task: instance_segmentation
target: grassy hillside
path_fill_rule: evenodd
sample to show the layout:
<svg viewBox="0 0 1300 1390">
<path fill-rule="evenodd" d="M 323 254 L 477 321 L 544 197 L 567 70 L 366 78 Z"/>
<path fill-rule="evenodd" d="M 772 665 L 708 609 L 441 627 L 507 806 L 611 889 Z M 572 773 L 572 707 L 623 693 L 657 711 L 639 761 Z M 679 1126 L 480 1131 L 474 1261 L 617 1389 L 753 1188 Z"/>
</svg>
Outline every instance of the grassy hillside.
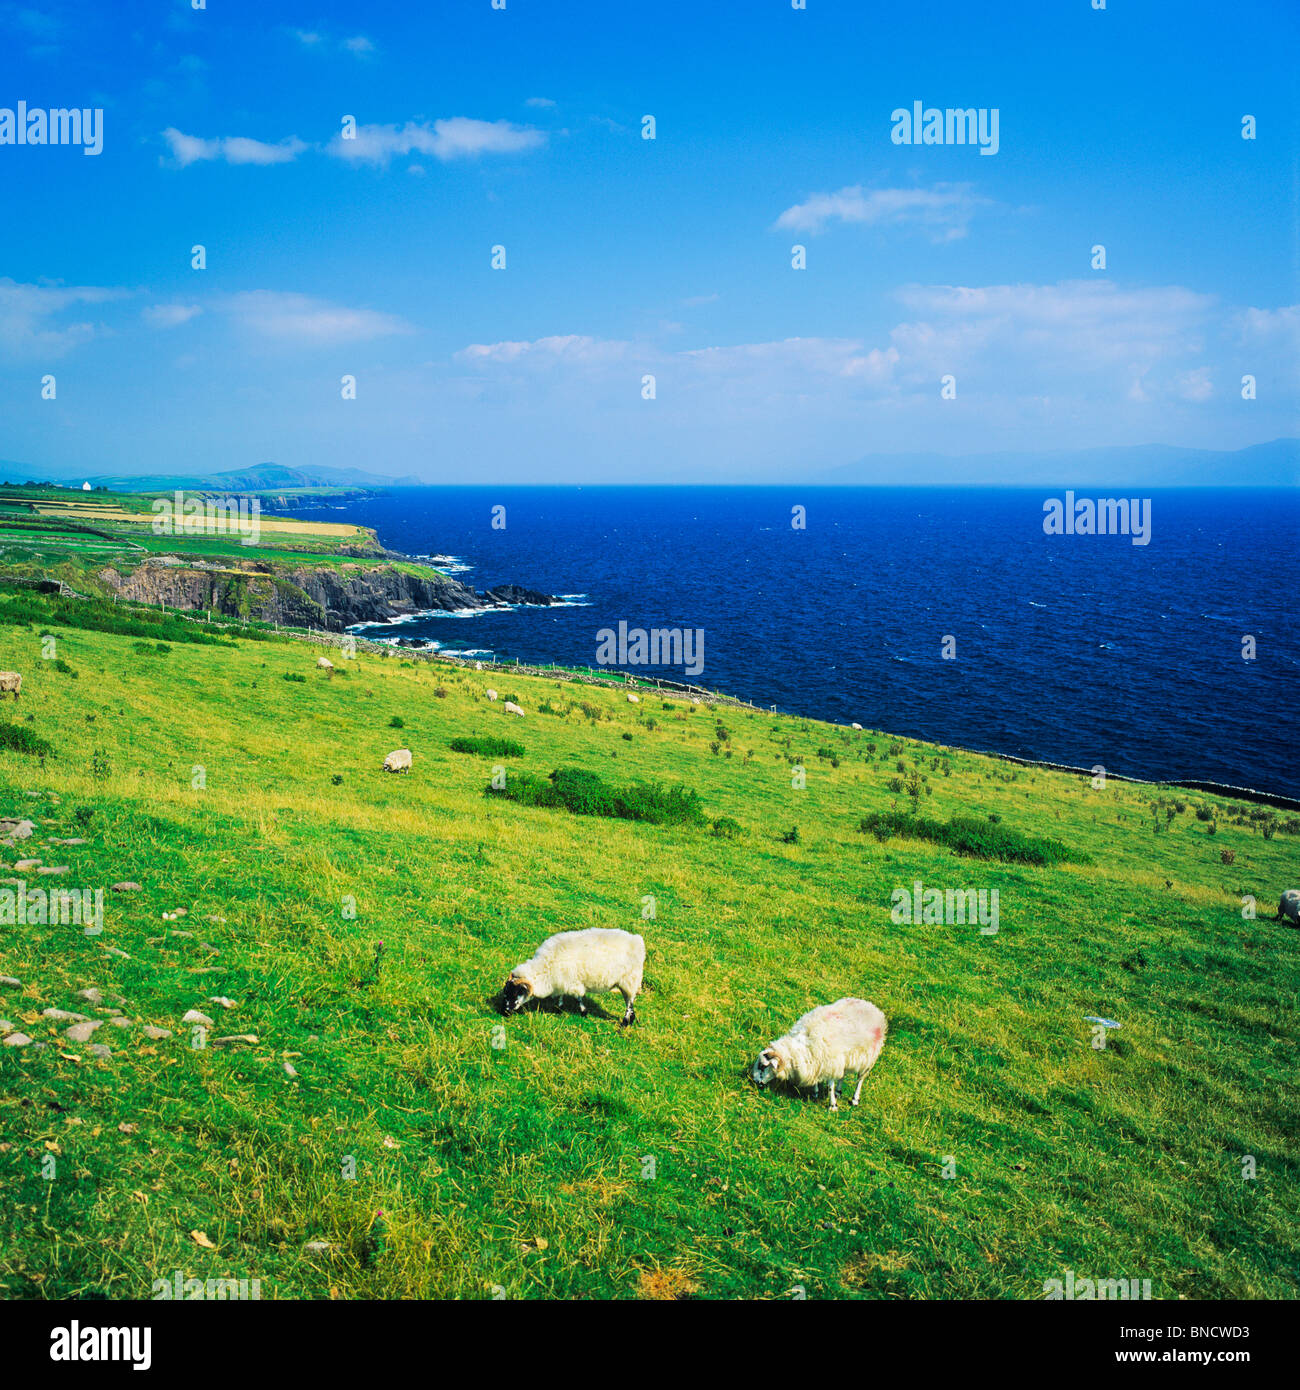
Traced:
<svg viewBox="0 0 1300 1390">
<path fill-rule="evenodd" d="M 67 630 L 43 660 L 40 627 L 0 626 L 0 667 L 22 671 L 24 697 L 0 713 L 55 746 L 46 758 L 0 748 L 0 812 L 38 822 L 35 836 L 2 855 L 70 866 L 64 887 L 137 881 L 140 892 L 106 893 L 105 929 L 0 925 L 0 1017 L 35 1040 L 0 1048 L 0 1295 L 148 1297 L 152 1279 L 261 1278 L 263 1297 L 1041 1297 L 1044 1279 L 1149 1278 L 1156 1298 L 1297 1297 L 1297 932 L 1271 920 L 1280 890 L 1300 880 L 1296 834 L 1252 806 L 1181 792 L 1080 778 L 808 721 L 404 661 L 397 654 L 342 663 L 333 680 L 313 669 L 317 650 L 285 641 L 194 645 Z M 616 1026 L 621 1004 L 604 997 L 587 1017 L 537 1007 L 502 1022 L 495 999 L 508 971 L 551 932 L 596 924 L 644 933 L 649 951 L 637 1025 Z M 886 1012 L 892 1028 L 857 1110 L 747 1083 L 762 1047 L 812 1005 L 856 993 Z M 699 793 L 705 825 L 659 825 L 518 803 L 484 794 L 494 759 L 451 751 L 452 738 L 511 737 L 525 746 L 499 762 L 537 776 L 576 766 L 618 786 L 660 781 Z M 891 892 L 924 884 L 1000 891 L 1000 930 L 892 922 Z M 978 858 L 913 834 L 960 816 L 1067 847 L 1046 865 Z M 96 987 L 130 1026 L 104 1024 L 90 1044 L 65 1038 L 47 1007 L 111 1018 L 78 995 Z M 216 1021 L 201 1048 L 181 1016 L 196 1008 Z M 390 749 L 409 747 L 409 777 L 378 770 Z M 490 684 L 527 710 L 522 721 L 482 694 Z M 1119 1021 L 1098 1051 L 1087 1014 Z M 1242 895 L 1260 899 L 1258 920 L 1242 920 Z M 213 1045 L 224 1034 L 256 1034 L 256 1044 Z"/>
<path fill-rule="evenodd" d="M 0 487 L 0 562 L 17 573 L 26 563 L 60 574 L 70 582 L 97 589 L 94 574 L 106 561 L 126 570 L 148 556 L 164 554 L 213 560 L 346 564 L 362 564 L 383 553 L 372 530 L 345 522 L 313 522 L 268 514 L 257 515 L 256 545 L 243 542 L 252 535 L 234 525 L 207 535 L 177 528 L 155 535 L 153 504 L 157 496 L 173 504 L 175 493 L 79 492 L 51 485 L 13 486 Z M 250 508 L 254 494 L 247 494 Z"/>
</svg>

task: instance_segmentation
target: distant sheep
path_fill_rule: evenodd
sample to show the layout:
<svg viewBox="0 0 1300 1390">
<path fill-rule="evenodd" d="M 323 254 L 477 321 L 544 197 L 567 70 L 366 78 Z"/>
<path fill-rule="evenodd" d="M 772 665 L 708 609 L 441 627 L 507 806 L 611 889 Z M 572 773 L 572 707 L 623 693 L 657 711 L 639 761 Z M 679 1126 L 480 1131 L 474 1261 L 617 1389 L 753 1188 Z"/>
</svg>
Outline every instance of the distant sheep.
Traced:
<svg viewBox="0 0 1300 1390">
<path fill-rule="evenodd" d="M 1288 889 L 1283 892 L 1280 899 L 1277 916 L 1278 921 L 1289 918 L 1295 925 L 1300 926 L 1300 889 Z"/>
<path fill-rule="evenodd" d="M 412 766 L 412 752 L 407 749 L 401 749 L 389 753 L 384 760 L 383 770 L 395 773 L 409 773 Z"/>
<path fill-rule="evenodd" d="M 22 683 L 22 675 L 14 671 L 0 671 L 0 695 L 12 692 L 16 703 L 20 696 Z"/>
<path fill-rule="evenodd" d="M 863 727 L 860 723 L 854 722 L 850 725 L 853 730 L 862 730 Z"/>
<path fill-rule="evenodd" d="M 774 1079 L 790 1081 L 798 1086 L 820 1088 L 821 1082 L 830 1082 L 830 1110 L 838 1110 L 834 1084 L 852 1070 L 857 1076 L 857 1085 L 851 1104 L 858 1106 L 865 1073 L 871 1069 L 883 1048 L 888 1023 L 882 1011 L 869 1001 L 848 997 L 805 1013 L 784 1036 L 771 1043 L 756 1060 L 752 1074 L 755 1084 L 764 1086 Z"/>
<path fill-rule="evenodd" d="M 621 1026 L 630 1026 L 635 1020 L 634 1000 L 641 988 L 646 947 L 643 937 L 617 929 L 591 928 L 552 935 L 538 949 L 533 958 L 512 970 L 505 984 L 503 1012 L 507 1015 L 519 1011 L 528 999 L 558 998 L 562 1004 L 566 995 L 576 998 L 580 1014 L 586 1014 L 585 996 L 589 993 L 618 990 L 627 1003 Z"/>
<path fill-rule="evenodd" d="M 331 672 L 335 669 L 333 664 L 326 656 L 320 656 L 316 664 L 317 668 Z"/>
<path fill-rule="evenodd" d="M 525 712 L 516 704 L 507 700 L 504 705 L 504 709 L 505 713 L 521 717 L 524 717 Z"/>
<path fill-rule="evenodd" d="M 493 689 L 488 689 L 485 693 L 489 701 L 495 702 L 498 698 L 498 693 Z"/>
<path fill-rule="evenodd" d="M 630 693 L 626 696 L 629 703 L 640 703 L 640 696 Z"/>
</svg>

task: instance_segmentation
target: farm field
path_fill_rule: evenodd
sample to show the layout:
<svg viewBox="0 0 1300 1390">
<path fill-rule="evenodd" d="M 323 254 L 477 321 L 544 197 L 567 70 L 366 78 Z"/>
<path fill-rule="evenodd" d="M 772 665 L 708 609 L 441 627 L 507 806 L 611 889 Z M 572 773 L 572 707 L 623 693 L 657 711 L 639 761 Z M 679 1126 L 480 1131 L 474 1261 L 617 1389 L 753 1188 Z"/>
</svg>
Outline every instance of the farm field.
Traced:
<svg viewBox="0 0 1300 1390">
<path fill-rule="evenodd" d="M 1294 1062 L 1300 1024 L 1300 932 L 1273 920 L 1280 891 L 1300 881 L 1296 813 L 1183 790 L 1088 778 L 800 718 L 658 698 L 368 654 L 318 672 L 316 647 L 283 640 L 181 640 L 179 622 L 144 613 L 163 639 L 50 625 L 34 596 L 0 592 L 0 667 L 23 673 L 22 699 L 0 708 L 0 815 L 32 818 L 35 834 L 0 853 L 1 873 L 35 888 L 104 889 L 103 928 L 0 921 L 0 1020 L 32 1043 L 0 1047 L 0 1288 L 4 1298 L 147 1297 L 156 1278 L 260 1278 L 262 1297 L 976 1298 L 1041 1299 L 1045 1280 L 1149 1278 L 1154 1298 L 1294 1298 L 1300 1293 Z M 754 1056 L 807 1009 L 845 995 L 870 998 L 889 1016 L 890 1035 L 856 1109 L 748 1083 Z M 501 982 L 549 933 L 594 925 L 640 931 L 647 943 L 646 981 L 632 1029 L 618 1029 L 619 997 L 597 996 L 588 1016 L 538 1005 L 503 1020 Z M 653 782 L 699 793 L 700 824 L 653 824 L 521 804 L 486 792 L 496 762 L 510 775 L 578 767 L 617 787 Z M 915 886 L 999 893 L 999 927 L 891 920 L 891 902 Z M 957 819 L 988 826 L 988 853 L 1054 840 L 1069 853 L 1045 863 L 956 852 L 923 828 Z M 452 739 L 517 739 L 522 758 L 455 753 Z M 44 1010 L 78 1011 L 105 1024 L 77 1043 Z M 379 771 L 395 748 L 413 750 L 409 776 Z M 484 696 L 489 685 L 526 709 L 520 720 Z M 68 871 L 40 879 L 24 858 Z"/>
<path fill-rule="evenodd" d="M 0 490 L 0 549 L 7 567 L 27 557 L 38 561 L 45 554 L 75 565 L 80 557 L 97 562 L 114 552 L 128 565 L 152 554 L 248 561 L 258 560 L 342 564 L 371 561 L 381 552 L 373 531 L 350 523 L 309 521 L 259 512 L 252 544 L 245 544 L 246 533 L 237 528 L 235 515 L 225 531 L 208 526 L 206 535 L 186 532 L 179 524 L 156 535 L 152 507 L 158 497 L 174 504 L 175 493 L 79 493 L 48 486 L 7 486 Z M 251 510 L 254 498 L 251 494 L 241 498 Z M 356 550 L 358 555 L 343 554 L 343 550 Z"/>
</svg>

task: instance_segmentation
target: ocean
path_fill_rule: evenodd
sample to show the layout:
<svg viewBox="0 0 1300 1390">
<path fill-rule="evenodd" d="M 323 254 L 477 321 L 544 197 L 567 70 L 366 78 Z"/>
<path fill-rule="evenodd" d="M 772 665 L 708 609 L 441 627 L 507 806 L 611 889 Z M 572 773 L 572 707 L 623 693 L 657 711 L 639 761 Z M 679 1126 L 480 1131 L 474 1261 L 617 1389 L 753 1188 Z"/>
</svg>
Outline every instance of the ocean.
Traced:
<svg viewBox="0 0 1300 1390">
<path fill-rule="evenodd" d="M 703 671 L 685 676 L 681 665 L 636 668 L 648 674 L 693 681 L 766 707 L 947 744 L 1155 780 L 1213 782 L 1300 797 L 1300 721 L 1296 718 L 1300 636 L 1296 605 L 1300 501 L 1291 490 L 1161 490 L 1151 493 L 1150 536 L 1044 534 L 1044 502 L 1063 490 L 666 487 L 406 488 L 332 507 L 295 510 L 294 515 L 367 524 L 393 550 L 456 557 L 458 577 L 480 590 L 508 580 L 567 598 L 565 607 L 421 617 L 363 635 L 416 638 L 498 659 L 596 666 L 601 629 L 674 628 L 702 632 Z"/>
</svg>

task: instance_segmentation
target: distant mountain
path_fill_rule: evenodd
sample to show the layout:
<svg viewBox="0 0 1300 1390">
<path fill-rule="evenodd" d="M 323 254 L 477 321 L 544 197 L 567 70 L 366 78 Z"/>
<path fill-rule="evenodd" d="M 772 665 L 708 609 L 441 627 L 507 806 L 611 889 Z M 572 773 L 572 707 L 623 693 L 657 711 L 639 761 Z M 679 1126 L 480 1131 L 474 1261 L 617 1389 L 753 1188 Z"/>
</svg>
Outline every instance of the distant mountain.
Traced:
<svg viewBox="0 0 1300 1390">
<path fill-rule="evenodd" d="M 297 489 L 325 486 L 375 488 L 403 485 L 419 485 L 419 480 L 411 477 L 394 478 L 373 474 L 361 469 L 328 467 L 292 468 L 268 462 L 242 469 L 203 475 L 185 474 L 123 475 L 57 475 L 19 463 L 0 460 L 0 480 L 13 482 L 44 481 L 79 487 L 83 481 L 118 491 L 154 491 L 187 488 L 235 492 Z"/>
<path fill-rule="evenodd" d="M 1127 446 L 1043 452 L 1003 452 L 953 456 L 930 453 L 869 455 L 853 463 L 827 470 L 809 481 L 827 485 L 946 485 L 1057 486 L 1079 488 L 1102 488 L 1228 486 L 1286 487 L 1300 485 L 1300 439 L 1280 439 L 1230 452 L 1162 445 Z"/>
</svg>

